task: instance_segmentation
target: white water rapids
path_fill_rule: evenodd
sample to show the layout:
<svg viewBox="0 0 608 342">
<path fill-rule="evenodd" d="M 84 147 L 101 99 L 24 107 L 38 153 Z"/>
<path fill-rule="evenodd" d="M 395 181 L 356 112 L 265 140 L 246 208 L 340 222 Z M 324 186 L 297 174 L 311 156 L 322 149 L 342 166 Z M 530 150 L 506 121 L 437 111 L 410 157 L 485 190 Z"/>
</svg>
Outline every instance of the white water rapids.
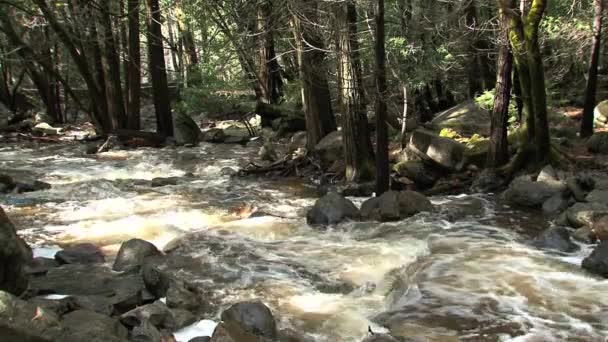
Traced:
<svg viewBox="0 0 608 342">
<path fill-rule="evenodd" d="M 308 227 L 303 216 L 306 208 L 314 203 L 314 191 L 300 182 L 240 179 L 222 175 L 221 168 L 242 166 L 256 153 L 256 149 L 233 145 L 204 145 L 194 148 L 142 149 L 103 155 L 98 158 L 84 156 L 84 146 L 79 144 L 37 145 L 32 143 L 0 147 L 0 173 L 13 175 L 17 178 L 32 177 L 53 184 L 52 189 L 35 193 L 2 195 L 0 201 L 29 243 L 36 246 L 38 255 L 52 255 L 57 246 L 80 242 L 95 242 L 111 256 L 123 241 L 135 237 L 148 240 L 162 248 L 175 238 L 189 234 L 187 243 L 183 243 L 176 252 L 205 260 L 213 277 L 213 284 L 224 306 L 242 299 L 260 298 L 272 308 L 282 326 L 304 332 L 317 341 L 359 341 L 371 326 L 375 331 L 387 328 L 395 335 L 419 341 L 603 341 L 608 332 L 608 282 L 590 275 L 580 269 L 580 262 L 590 251 L 589 246 L 572 255 L 562 255 L 538 250 L 530 245 L 530 235 L 520 233 L 527 230 L 538 231 L 541 220 L 495 206 L 490 198 L 464 196 L 432 199 L 441 209 L 439 214 L 423 214 L 398 223 L 349 223 L 322 232 Z M 482 210 L 472 216 L 450 219 L 449 211 L 471 202 L 483 204 Z M 260 211 L 282 217 L 266 216 L 241 220 L 235 213 L 245 204 L 253 205 Z M 144 179 L 182 177 L 179 184 L 153 188 Z"/>
</svg>

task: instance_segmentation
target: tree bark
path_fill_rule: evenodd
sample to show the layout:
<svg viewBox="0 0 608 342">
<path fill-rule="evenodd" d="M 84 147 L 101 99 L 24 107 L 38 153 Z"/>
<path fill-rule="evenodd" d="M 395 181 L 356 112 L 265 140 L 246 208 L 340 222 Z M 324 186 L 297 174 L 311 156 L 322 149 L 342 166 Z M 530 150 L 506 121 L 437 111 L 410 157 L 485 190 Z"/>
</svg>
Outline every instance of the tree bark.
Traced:
<svg viewBox="0 0 608 342">
<path fill-rule="evenodd" d="M 313 26 L 317 18 L 317 0 L 300 0 L 301 6 L 294 10 L 293 21 L 295 32 L 300 78 L 302 82 L 302 101 L 306 119 L 307 133 L 307 144 L 310 152 L 321 139 L 331 132 L 336 130 L 336 121 L 333 113 L 325 63 L 326 55 L 324 51 L 325 47 L 318 31 Z"/>
<path fill-rule="evenodd" d="M 490 142 L 488 154 L 487 166 L 491 168 L 501 167 L 509 162 L 509 153 L 507 135 L 509 115 L 510 96 L 511 90 L 513 58 L 508 37 L 509 23 L 507 15 L 501 10 L 500 18 L 501 22 L 501 37 L 499 54 L 498 58 L 497 77 L 495 91 L 494 104 L 492 116 Z"/>
<path fill-rule="evenodd" d="M 375 108 L 376 106 L 376 195 L 378 196 L 389 190 L 390 184 L 389 157 L 389 149 L 387 115 L 386 95 L 387 91 L 386 68 L 385 33 L 384 0 L 377 0 L 376 5 L 375 17 L 376 27 L 375 51 L 376 69 L 376 85 L 377 91 Z"/>
<path fill-rule="evenodd" d="M 283 95 L 283 82 L 281 74 L 281 69 L 276 56 L 274 45 L 274 26 L 272 8 L 272 0 L 257 0 L 257 20 L 256 25 L 258 65 L 259 72 L 258 73 L 262 83 L 262 96 L 261 101 L 272 104 L 279 104 Z"/>
<path fill-rule="evenodd" d="M 160 7 L 158 0 L 146 0 L 147 35 L 148 39 L 149 69 L 152 80 L 154 103 L 157 125 L 157 132 L 167 136 L 173 136 L 173 126 L 169 92 L 167 79 L 162 36 Z"/>
<path fill-rule="evenodd" d="M 337 18 L 339 30 L 338 35 L 338 44 L 339 54 L 338 59 L 339 73 L 340 99 L 343 114 L 342 127 L 346 169 L 346 181 L 351 182 L 361 182 L 371 180 L 374 174 L 373 159 L 373 150 L 370 138 L 367 117 L 364 105 L 361 65 L 357 37 L 357 12 L 354 0 L 347 0 L 342 3 L 337 4 Z"/>
<path fill-rule="evenodd" d="M 128 0 L 128 28 L 129 32 L 128 37 L 128 71 L 127 75 L 128 81 L 128 96 L 127 127 L 134 130 L 140 129 L 141 75 L 140 29 L 139 16 L 139 0 Z"/>
<path fill-rule="evenodd" d="M 580 133 L 581 137 L 590 137 L 594 132 L 594 111 L 596 103 L 596 97 L 598 78 L 598 69 L 601 50 L 601 35 L 603 12 L 603 0 L 594 0 L 595 15 L 593 33 L 593 41 L 587 78 L 583 116 Z"/>
</svg>

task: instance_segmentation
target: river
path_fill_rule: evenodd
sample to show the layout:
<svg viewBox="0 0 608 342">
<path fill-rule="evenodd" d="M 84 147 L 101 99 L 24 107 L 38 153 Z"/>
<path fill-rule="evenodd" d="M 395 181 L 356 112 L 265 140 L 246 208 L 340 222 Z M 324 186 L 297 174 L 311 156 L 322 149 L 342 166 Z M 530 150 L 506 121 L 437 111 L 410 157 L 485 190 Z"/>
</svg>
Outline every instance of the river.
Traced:
<svg viewBox="0 0 608 342">
<path fill-rule="evenodd" d="M 281 325 L 305 332 L 317 341 L 359 341 L 371 326 L 376 332 L 389 328 L 395 335 L 409 337 L 416 341 L 603 341 L 608 331 L 608 281 L 587 274 L 580 267 L 580 262 L 591 250 L 583 245 L 580 252 L 566 255 L 538 250 L 530 245 L 530 231 L 537 232 L 545 225 L 537 214 L 517 212 L 497 205 L 489 195 L 438 197 L 431 199 L 440 209 L 438 213 L 418 215 L 402 222 L 390 223 L 349 223 L 323 231 L 306 226 L 304 217 L 307 206 L 314 204 L 316 189 L 297 180 L 269 180 L 232 178 L 222 169 L 243 167 L 258 151 L 253 147 L 205 144 L 194 148 L 143 149 L 114 152 L 95 157 L 84 155 L 85 146 L 77 143 L 50 144 L 20 143 L 0 147 L 0 173 L 39 179 L 52 184 L 52 189 L 35 193 L 2 195 L 0 201 L 37 255 L 51 255 L 61 246 L 78 242 L 95 242 L 111 256 L 123 241 L 135 237 L 148 240 L 162 248 L 175 238 L 185 237 L 174 252 L 204 258 L 213 270 L 212 282 L 218 298 L 226 305 L 243 299 L 260 298 L 273 309 Z M 246 204 L 270 215 L 242 220 L 237 214 Z M 157 177 L 179 177 L 178 184 L 152 188 L 150 181 Z M 460 208 L 472 208 L 471 215 L 457 214 Z"/>
</svg>

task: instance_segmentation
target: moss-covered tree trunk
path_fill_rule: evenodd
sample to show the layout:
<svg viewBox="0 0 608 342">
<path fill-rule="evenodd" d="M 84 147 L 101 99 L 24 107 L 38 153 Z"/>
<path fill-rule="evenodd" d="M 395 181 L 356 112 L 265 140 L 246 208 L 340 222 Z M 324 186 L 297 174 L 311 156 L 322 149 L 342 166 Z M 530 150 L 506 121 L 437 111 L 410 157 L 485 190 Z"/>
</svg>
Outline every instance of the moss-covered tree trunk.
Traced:
<svg viewBox="0 0 608 342">
<path fill-rule="evenodd" d="M 361 64 L 360 59 L 359 45 L 357 39 L 357 12 L 354 0 L 347 0 L 337 5 L 336 17 L 338 26 L 338 48 L 339 52 L 338 61 L 340 100 L 342 108 L 342 131 L 344 147 L 346 170 L 346 180 L 350 182 L 361 182 L 373 179 L 374 170 L 373 161 L 373 150 L 370 138 L 366 111 L 364 105 Z"/>
</svg>

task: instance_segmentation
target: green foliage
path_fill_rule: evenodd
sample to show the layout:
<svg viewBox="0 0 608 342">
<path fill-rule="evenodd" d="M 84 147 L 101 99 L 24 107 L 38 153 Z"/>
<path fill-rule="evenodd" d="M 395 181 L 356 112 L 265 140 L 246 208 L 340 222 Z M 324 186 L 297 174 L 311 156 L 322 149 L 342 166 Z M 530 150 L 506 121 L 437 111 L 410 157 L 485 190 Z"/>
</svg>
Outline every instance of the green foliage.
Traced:
<svg viewBox="0 0 608 342">
<path fill-rule="evenodd" d="M 475 98 L 475 102 L 483 109 L 491 112 L 493 110 L 494 104 L 495 93 L 495 89 L 491 89 L 493 90 L 487 91 Z M 514 98 L 512 96 L 509 106 L 509 123 L 512 124 L 517 121 L 517 109 Z"/>
<path fill-rule="evenodd" d="M 187 88 L 182 91 L 181 100 L 175 104 L 176 111 L 193 116 L 203 115 L 209 118 L 213 118 L 223 114 L 234 112 L 250 112 L 255 110 L 255 101 L 239 96 L 221 96 L 204 89 L 196 88 Z"/>
</svg>

